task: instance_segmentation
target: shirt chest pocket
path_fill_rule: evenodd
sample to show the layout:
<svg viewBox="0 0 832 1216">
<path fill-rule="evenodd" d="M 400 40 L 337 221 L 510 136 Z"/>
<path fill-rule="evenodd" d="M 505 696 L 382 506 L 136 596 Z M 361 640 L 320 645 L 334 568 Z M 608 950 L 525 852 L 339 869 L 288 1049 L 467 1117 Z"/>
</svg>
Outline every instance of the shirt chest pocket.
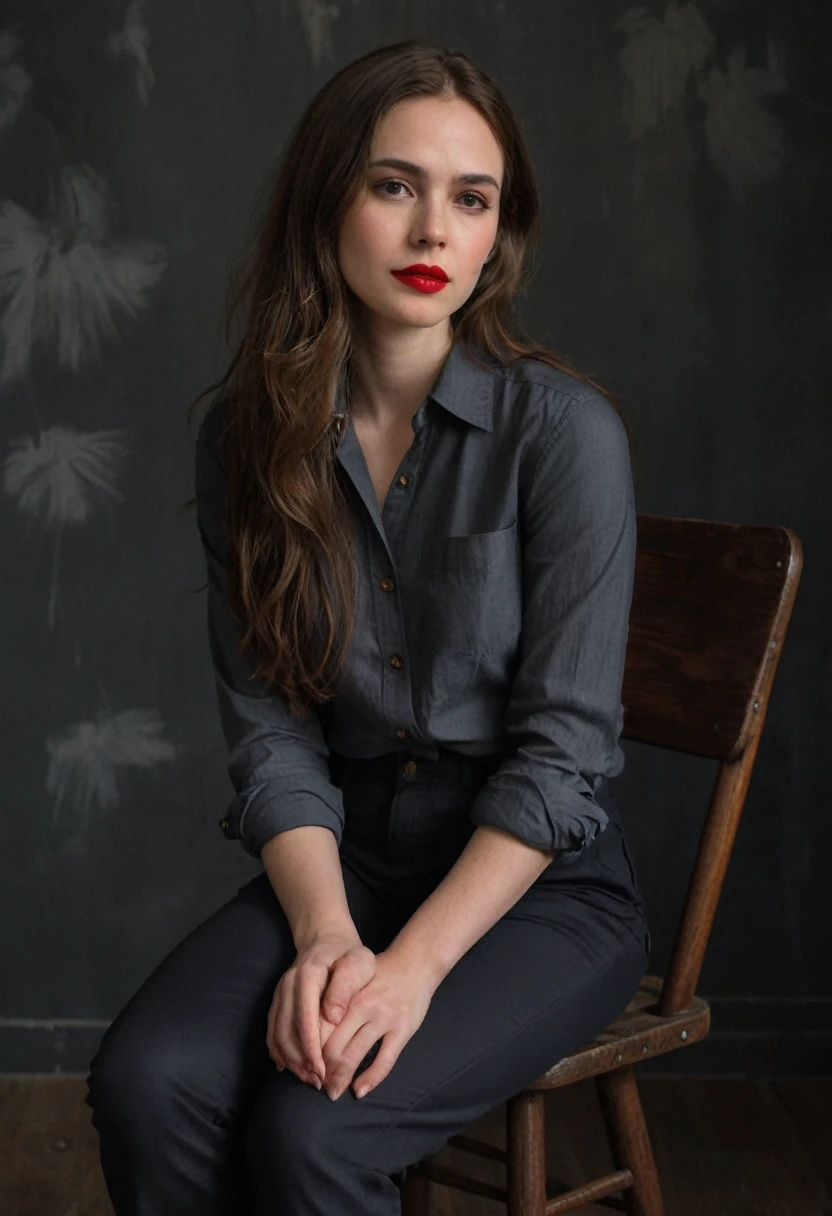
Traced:
<svg viewBox="0 0 832 1216">
<path fill-rule="evenodd" d="M 516 522 L 507 528 L 464 536 L 448 536 L 440 539 L 431 563 L 428 584 L 430 603 L 431 643 L 441 648 L 473 656 L 509 649 L 515 645 L 520 628 L 522 614 L 520 560 Z"/>
</svg>

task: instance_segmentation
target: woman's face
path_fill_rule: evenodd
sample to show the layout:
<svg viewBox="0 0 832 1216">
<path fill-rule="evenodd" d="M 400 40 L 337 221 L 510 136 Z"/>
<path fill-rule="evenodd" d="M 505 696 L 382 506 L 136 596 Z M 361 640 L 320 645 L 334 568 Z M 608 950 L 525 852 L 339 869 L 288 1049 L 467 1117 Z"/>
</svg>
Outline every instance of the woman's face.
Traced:
<svg viewBox="0 0 832 1216">
<path fill-rule="evenodd" d="M 408 99 L 395 105 L 377 127 L 371 148 L 370 167 L 359 196 L 343 218 L 338 233 L 338 261 L 346 283 L 367 310 L 402 326 L 430 327 L 446 321 L 472 294 L 497 235 L 503 168 L 502 149 L 488 124 L 467 101 L 429 97 Z M 449 280 L 440 290 L 425 292 L 392 273 L 416 264 L 442 269 Z M 410 167 L 374 164 L 390 158 L 409 163 Z M 460 175 L 494 178 L 490 180 L 460 181 Z"/>
</svg>

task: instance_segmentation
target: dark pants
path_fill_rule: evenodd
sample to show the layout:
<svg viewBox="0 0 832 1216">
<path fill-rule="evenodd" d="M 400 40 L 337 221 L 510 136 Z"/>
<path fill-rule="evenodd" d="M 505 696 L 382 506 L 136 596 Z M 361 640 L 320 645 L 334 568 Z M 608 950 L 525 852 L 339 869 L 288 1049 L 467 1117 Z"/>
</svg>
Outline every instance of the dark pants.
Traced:
<svg viewBox="0 0 832 1216">
<path fill-rule="evenodd" d="M 631 1000 L 648 961 L 650 940 L 620 818 L 605 780 L 595 794 L 611 821 L 577 860 L 552 863 L 508 912 L 469 949 L 438 987 L 422 1024 L 404 1047 L 388 1076 L 360 1100 L 347 1088 L 337 1102 L 271 1062 L 265 1043 L 267 1014 L 277 982 L 296 957 L 289 924 L 263 872 L 182 941 L 153 971 L 106 1031 L 90 1067 L 88 1101 L 99 1136 L 102 1167 L 116 1216 L 395 1216 L 401 1211 L 399 1186 L 406 1166 L 431 1153 L 605 1028 Z M 369 761 L 333 761 L 333 775 L 344 790 L 346 825 L 340 853 L 348 906 L 363 943 L 379 954 L 449 870 L 471 834 L 470 802 L 500 758 L 469 759 L 444 751 L 436 763 L 420 761 L 414 776 L 404 771 L 400 752 Z M 356 1070 L 356 1076 L 374 1059 L 377 1045 Z"/>
</svg>

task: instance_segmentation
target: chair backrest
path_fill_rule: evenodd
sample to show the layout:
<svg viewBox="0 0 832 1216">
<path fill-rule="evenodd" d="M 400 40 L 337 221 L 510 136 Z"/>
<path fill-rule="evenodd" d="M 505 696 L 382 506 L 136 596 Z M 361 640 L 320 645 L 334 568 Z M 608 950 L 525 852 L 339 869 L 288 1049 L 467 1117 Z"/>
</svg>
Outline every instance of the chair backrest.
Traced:
<svg viewBox="0 0 832 1216">
<path fill-rule="evenodd" d="M 687 1008 L 694 996 L 755 759 L 771 692 L 802 569 L 802 546 L 795 532 L 781 526 L 750 526 L 704 520 L 639 514 L 635 579 L 623 689 L 624 721 L 623 738 L 720 761 L 658 1008 L 662 1016 Z"/>
</svg>

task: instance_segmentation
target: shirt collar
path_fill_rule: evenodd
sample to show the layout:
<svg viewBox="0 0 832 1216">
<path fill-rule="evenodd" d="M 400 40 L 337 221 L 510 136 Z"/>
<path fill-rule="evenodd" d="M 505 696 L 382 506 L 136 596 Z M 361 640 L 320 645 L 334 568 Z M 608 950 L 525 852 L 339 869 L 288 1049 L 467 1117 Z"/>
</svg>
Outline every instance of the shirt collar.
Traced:
<svg viewBox="0 0 832 1216">
<path fill-rule="evenodd" d="M 476 348 L 478 356 L 488 365 L 484 368 L 476 365 L 465 355 L 459 341 L 455 340 L 428 396 L 454 415 L 487 431 L 492 431 L 492 404 L 494 360 L 480 348 Z M 339 382 L 338 389 L 332 412 L 334 416 L 344 416 L 343 377 Z"/>
</svg>

